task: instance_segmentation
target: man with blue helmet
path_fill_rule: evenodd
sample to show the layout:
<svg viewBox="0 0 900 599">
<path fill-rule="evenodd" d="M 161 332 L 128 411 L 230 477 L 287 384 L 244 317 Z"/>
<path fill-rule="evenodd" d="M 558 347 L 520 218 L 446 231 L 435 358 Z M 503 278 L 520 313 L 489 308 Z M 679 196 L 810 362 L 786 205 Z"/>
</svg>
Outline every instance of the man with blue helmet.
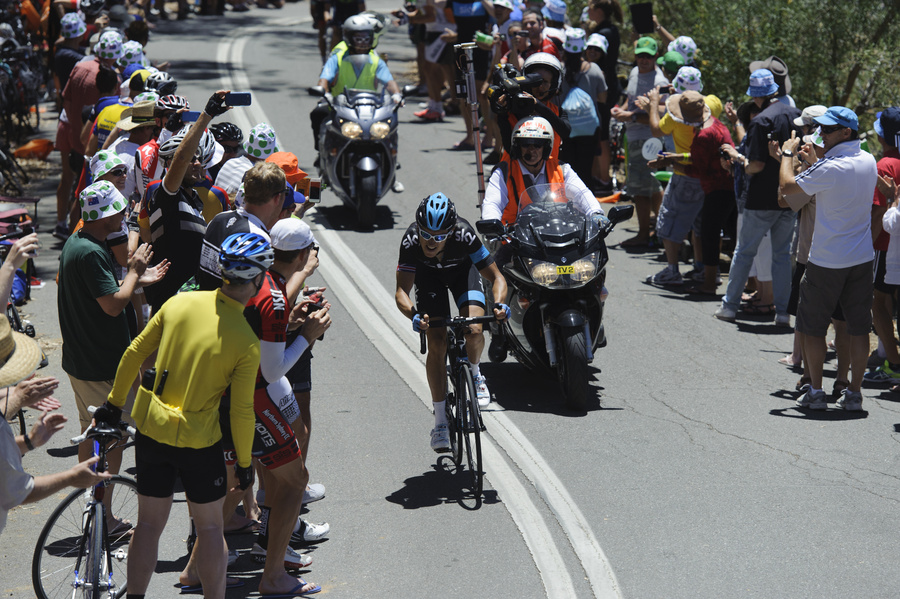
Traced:
<svg viewBox="0 0 900 599">
<path fill-rule="evenodd" d="M 450 441 L 445 409 L 447 336 L 445 328 L 428 328 L 430 317 L 441 318 L 450 316 L 450 307 L 447 293 L 449 289 L 462 316 L 484 316 L 486 303 L 481 277 L 488 279 L 493 284 L 494 314 L 499 321 L 507 318 L 510 310 L 504 303 L 507 291 L 505 279 L 470 224 L 457 216 L 454 204 L 445 194 L 437 192 L 422 200 L 416 212 L 416 221 L 410 225 L 403 237 L 398 261 L 395 299 L 397 306 L 404 315 L 411 319 L 416 332 L 426 331 L 429 350 L 426 361 L 426 369 L 435 415 L 435 427 L 432 431 L 431 448 L 438 453 L 450 451 Z M 466 336 L 467 354 L 473 370 L 479 407 L 490 405 L 490 393 L 478 366 L 484 346 L 484 337 L 481 325 L 471 325 Z M 415 284 L 417 305 L 413 303 L 410 293 Z"/>
</svg>

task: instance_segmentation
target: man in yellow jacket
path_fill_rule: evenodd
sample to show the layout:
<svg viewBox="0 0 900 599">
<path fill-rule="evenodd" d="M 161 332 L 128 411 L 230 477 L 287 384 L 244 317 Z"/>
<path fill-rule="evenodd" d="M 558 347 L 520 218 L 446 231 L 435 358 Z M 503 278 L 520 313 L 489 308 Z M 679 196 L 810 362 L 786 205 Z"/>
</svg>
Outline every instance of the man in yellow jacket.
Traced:
<svg viewBox="0 0 900 599">
<path fill-rule="evenodd" d="M 255 294 L 275 255 L 264 237 L 248 232 L 230 236 L 223 242 L 220 255 L 221 272 L 225 283 L 220 290 L 180 293 L 166 302 L 124 353 L 108 401 L 93 414 L 98 425 L 118 422 L 126 397 L 143 361 L 158 349 L 155 368 L 146 370 L 131 413 L 137 427 L 135 453 L 139 499 L 138 522 L 130 545 L 128 565 L 128 596 L 143 597 L 156 565 L 159 539 L 168 519 L 176 479 L 180 476 L 197 530 L 197 568 L 205 596 L 224 598 L 227 551 L 223 533 L 223 505 L 228 485 L 220 441 L 219 404 L 224 390 L 231 385 L 230 422 L 237 461 L 235 472 L 242 491 L 252 484 L 251 452 L 254 432 L 253 394 L 260 357 L 259 340 L 243 315 L 244 306 Z"/>
</svg>

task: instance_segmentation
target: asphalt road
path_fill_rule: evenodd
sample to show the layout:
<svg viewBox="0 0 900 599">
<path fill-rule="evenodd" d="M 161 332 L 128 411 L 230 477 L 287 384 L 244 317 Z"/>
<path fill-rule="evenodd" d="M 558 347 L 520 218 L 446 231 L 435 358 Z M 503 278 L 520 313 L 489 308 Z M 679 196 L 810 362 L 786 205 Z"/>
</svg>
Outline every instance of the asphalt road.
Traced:
<svg viewBox="0 0 900 599">
<path fill-rule="evenodd" d="M 555 383 L 513 362 L 483 366 L 496 401 L 486 420 L 489 436 L 485 500 L 479 505 L 463 494 L 459 477 L 427 447 L 432 420 L 415 336 L 393 307 L 394 274 L 400 237 L 421 198 L 439 189 L 454 199 L 466 219 L 477 220 L 473 155 L 448 151 L 464 134 L 459 116 L 438 124 L 415 123 L 416 99 L 401 110 L 399 175 L 407 191 L 384 198 L 374 231 L 356 232 L 351 215 L 330 192 L 309 218 L 324 249 L 317 282 L 328 286 L 336 324 L 315 348 L 313 402 L 315 424 L 309 459 L 312 480 L 326 484 L 327 499 L 310 506 L 309 519 L 331 522 L 332 538 L 313 549 L 314 563 L 305 577 L 335 596 L 416 598 L 433 596 L 694 598 L 699 597 L 894 597 L 900 582 L 895 559 L 900 547 L 893 527 L 900 490 L 896 452 L 900 419 L 897 398 L 881 388 L 864 390 L 866 413 L 805 413 L 793 407 L 795 375 L 775 361 L 791 348 L 790 332 L 760 318 L 731 325 L 711 318 L 716 303 L 644 285 L 640 281 L 660 268 L 658 253 L 611 252 L 606 328 L 610 341 L 593 362 L 597 401 L 583 416 L 563 409 Z M 180 92 L 201 108 L 209 94 L 223 85 L 253 92 L 254 106 L 229 116 L 243 126 L 265 118 L 274 126 L 283 147 L 299 155 L 302 167 L 312 171 L 313 154 L 307 115 L 315 101 L 304 92 L 318 78 L 319 60 L 305 2 L 279 11 L 254 10 L 246 16 L 168 24 L 152 38 L 148 53 L 156 60 L 172 60 Z M 3 536 L 0 589 L 5 597 L 31 597 L 28 570 L 33 541 L 55 501 L 13 511 Z M 75 416 L 68 383 L 60 369 L 54 286 L 50 280 L 27 308 L 51 357 L 50 371 L 64 380 L 59 396 L 70 419 Z M 172 514 L 151 596 L 170 596 L 185 558 L 186 510 L 180 502 Z M 26 466 L 39 474 L 62 469 L 74 460 L 64 441 L 73 424 L 44 450 L 26 458 Z M 403 31 L 392 28 L 380 41 L 396 77 L 403 79 L 415 54 Z M 245 556 L 236 568 L 247 586 L 229 592 L 228 597 L 254 596 L 258 574 Z M 46 233 L 39 268 L 52 280 L 58 248 Z M 612 234 L 613 244 L 631 234 L 632 221 Z M 233 537 L 236 548 L 249 549 L 252 537 Z M 393 8 L 381 0 L 371 8 Z"/>
</svg>

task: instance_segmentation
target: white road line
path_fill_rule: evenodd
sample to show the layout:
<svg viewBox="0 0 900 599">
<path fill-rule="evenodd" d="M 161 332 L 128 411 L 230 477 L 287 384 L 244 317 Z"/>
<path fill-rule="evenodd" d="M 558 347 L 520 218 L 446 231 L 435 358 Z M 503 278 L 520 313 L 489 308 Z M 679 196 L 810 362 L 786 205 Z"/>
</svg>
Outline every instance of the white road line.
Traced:
<svg viewBox="0 0 900 599">
<path fill-rule="evenodd" d="M 514 473 L 502 458 L 494 444 L 498 443 L 538 491 L 558 520 L 580 561 L 596 598 L 622 598 L 622 592 L 611 566 L 586 519 L 562 483 L 536 449 L 506 415 L 498 411 L 485 411 L 484 417 L 491 439 L 485 437 L 486 463 L 490 464 L 488 477 L 504 498 L 504 503 L 522 535 L 539 571 L 548 597 L 573 597 L 575 592 L 569 572 L 545 521 Z M 334 231 L 314 225 L 317 238 L 323 246 L 323 258 L 331 252 L 342 267 L 320 271 L 367 337 L 430 410 L 430 395 L 415 335 L 399 336 L 395 331 L 403 331 L 410 325 L 395 308 L 388 292 Z M 220 42 L 216 53 L 223 89 L 250 90 L 250 84 L 242 65 L 243 50 L 248 38 L 255 33 L 270 30 L 270 25 L 240 30 Z M 246 130 L 256 123 L 269 121 L 258 102 L 242 111 L 233 111 L 232 120 Z M 293 26 L 309 19 L 299 19 L 279 26 Z M 352 279 L 344 273 L 352 273 Z"/>
</svg>

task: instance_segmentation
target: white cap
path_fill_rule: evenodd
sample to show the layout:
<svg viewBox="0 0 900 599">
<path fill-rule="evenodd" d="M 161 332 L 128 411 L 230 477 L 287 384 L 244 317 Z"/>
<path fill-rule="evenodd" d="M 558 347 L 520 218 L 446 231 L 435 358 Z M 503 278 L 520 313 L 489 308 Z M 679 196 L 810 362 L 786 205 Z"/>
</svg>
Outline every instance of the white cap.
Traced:
<svg viewBox="0 0 900 599">
<path fill-rule="evenodd" d="M 302 250 L 314 244 L 314 238 L 309 226 L 300 219 L 291 217 L 279 220 L 270 231 L 271 246 L 275 249 L 283 251 L 287 251 Z"/>
</svg>

